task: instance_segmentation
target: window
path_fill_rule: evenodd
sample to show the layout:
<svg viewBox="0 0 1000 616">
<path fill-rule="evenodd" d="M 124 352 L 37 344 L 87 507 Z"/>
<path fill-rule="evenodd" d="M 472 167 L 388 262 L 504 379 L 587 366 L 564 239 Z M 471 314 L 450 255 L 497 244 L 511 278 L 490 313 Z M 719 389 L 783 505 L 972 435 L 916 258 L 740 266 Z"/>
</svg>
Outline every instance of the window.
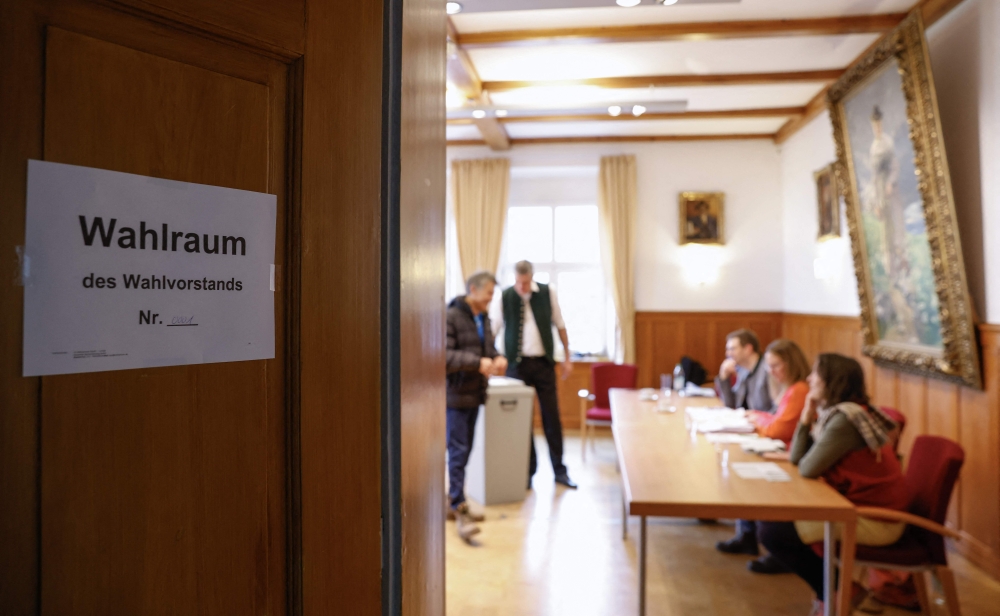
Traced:
<svg viewBox="0 0 1000 616">
<path fill-rule="evenodd" d="M 570 348 L 575 353 L 594 356 L 608 356 L 609 335 L 614 336 L 615 318 L 603 274 L 600 257 L 597 205 L 561 205 L 557 206 L 511 206 L 508 210 L 506 237 L 499 275 L 502 288 L 514 284 L 514 264 L 525 259 L 533 263 L 536 281 L 552 284 L 557 293 L 570 340 Z"/>
</svg>

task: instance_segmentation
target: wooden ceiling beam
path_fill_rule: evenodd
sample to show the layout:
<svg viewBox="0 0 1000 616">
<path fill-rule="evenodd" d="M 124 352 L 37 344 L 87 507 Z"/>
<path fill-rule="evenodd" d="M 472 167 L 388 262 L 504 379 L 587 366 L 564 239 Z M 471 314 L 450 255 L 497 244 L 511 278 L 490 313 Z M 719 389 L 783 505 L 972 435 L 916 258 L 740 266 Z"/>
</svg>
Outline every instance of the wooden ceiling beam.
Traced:
<svg viewBox="0 0 1000 616">
<path fill-rule="evenodd" d="M 923 0 L 918 4 L 925 27 L 928 27 L 943 17 L 964 0 Z"/>
<path fill-rule="evenodd" d="M 464 94 L 467 99 L 474 101 L 479 105 L 490 106 L 489 95 L 485 92 L 480 78 L 470 57 L 457 41 L 457 31 L 449 17 L 447 21 L 448 43 L 448 53 L 446 69 L 447 81 Z M 472 122 L 477 126 L 485 141 L 493 150 L 506 150 L 510 148 L 510 141 L 505 129 L 494 117 L 486 117 L 481 119 L 476 119 Z"/>
<path fill-rule="evenodd" d="M 499 92 L 531 87 L 593 86 L 616 89 L 643 88 L 651 86 L 668 87 L 682 87 L 724 85 L 752 85 L 784 83 L 835 81 L 844 73 L 843 69 L 824 69 L 822 70 L 758 73 L 712 74 L 698 75 L 691 74 L 611 77 L 570 80 L 531 81 L 490 81 L 482 82 L 482 88 L 489 92 Z"/>
<path fill-rule="evenodd" d="M 794 117 L 781 127 L 775 137 L 775 142 L 780 145 L 786 141 L 800 130 L 827 108 L 826 100 L 829 86 L 825 86 L 807 105 L 805 113 L 799 117 Z M 919 10 L 925 27 L 928 28 L 961 3 L 964 0 L 920 0 L 912 10 Z M 875 41 L 850 64 L 853 66 L 866 56 L 881 41 Z"/>
<path fill-rule="evenodd" d="M 608 136 L 547 137 L 529 138 L 516 138 L 510 140 L 511 145 L 556 144 L 621 142 L 683 142 L 708 141 L 759 140 L 763 139 L 772 140 L 776 136 L 772 133 L 749 133 L 743 134 L 687 135 L 642 135 Z M 487 145 L 485 141 L 475 140 L 448 140 L 447 146 L 476 146 Z"/>
<path fill-rule="evenodd" d="M 823 88 L 820 92 L 809 101 L 805 107 L 803 113 L 788 120 L 778 131 L 775 136 L 775 143 L 779 144 L 783 143 L 792 135 L 810 122 L 826 109 L 826 97 L 828 88 Z"/>
<path fill-rule="evenodd" d="M 679 112 L 649 112 L 637 117 L 625 112 L 618 116 L 612 116 L 606 113 L 594 114 L 573 114 L 517 116 L 509 116 L 497 119 L 502 123 L 551 122 L 580 121 L 624 121 L 647 120 L 729 119 L 734 118 L 766 118 L 800 116 L 806 113 L 806 107 L 782 107 L 780 108 L 767 108 L 724 110 L 683 111 Z M 446 121 L 450 125 L 467 125 L 475 122 L 472 118 L 453 118 Z"/>
<path fill-rule="evenodd" d="M 455 33 L 456 42 L 467 48 L 488 47 L 504 47 L 561 43 L 605 43 L 692 40 L 709 40 L 795 36 L 814 36 L 881 33 L 893 29 L 906 15 L 894 13 L 888 14 L 802 19 L 755 20 L 720 22 L 674 23 L 620 26 L 513 30 L 465 33 Z"/>
</svg>

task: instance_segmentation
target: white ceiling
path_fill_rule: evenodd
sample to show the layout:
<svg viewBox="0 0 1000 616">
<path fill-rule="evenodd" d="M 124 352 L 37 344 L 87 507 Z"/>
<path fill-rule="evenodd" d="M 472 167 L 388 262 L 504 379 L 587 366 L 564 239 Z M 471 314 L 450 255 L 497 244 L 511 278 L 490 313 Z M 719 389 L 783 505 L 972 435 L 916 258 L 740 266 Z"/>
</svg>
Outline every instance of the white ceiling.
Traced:
<svg viewBox="0 0 1000 616">
<path fill-rule="evenodd" d="M 462 0 L 463 12 L 489 12 L 522 10 L 581 8 L 605 8 L 616 3 L 610 0 Z M 743 0 L 674 0 L 681 4 L 734 3 L 738 3 Z M 658 0 L 639 0 L 642 4 L 653 6 L 658 5 Z"/>
<path fill-rule="evenodd" d="M 471 124 L 465 125 L 447 125 L 446 130 L 446 139 L 450 141 L 455 140 L 481 140 L 482 138 L 481 134 L 476 126 Z"/>
<path fill-rule="evenodd" d="M 641 6 L 626 8 L 615 6 L 613 0 L 608 0 L 608 8 L 592 8 L 464 13 L 453 15 L 452 19 L 460 33 L 502 30 L 511 30 L 669 23 L 813 18 L 886 13 L 907 12 L 917 0 L 743 0 L 737 4 L 721 4 L 658 6 Z"/>
<path fill-rule="evenodd" d="M 686 110 L 699 110 L 749 109 L 794 106 L 805 106 L 825 85 L 819 82 L 806 83 L 755 85 L 617 89 L 582 86 L 535 87 L 492 93 L 491 97 L 494 107 L 503 108 L 548 109 L 565 109 L 570 107 L 566 101 L 571 101 L 579 107 L 604 107 L 615 104 L 621 105 L 659 101 L 687 101 Z"/>
<path fill-rule="evenodd" d="M 749 118 L 743 119 L 654 120 L 570 122 L 554 122 L 508 123 L 504 125 L 512 139 L 541 137 L 604 136 L 677 135 L 685 136 L 696 135 L 760 134 L 774 134 L 786 120 L 782 118 Z"/>
<path fill-rule="evenodd" d="M 539 40 L 523 45 L 470 45 L 464 48 L 486 88 L 493 108 L 542 115 L 588 114 L 615 104 L 628 108 L 634 104 L 690 111 L 717 111 L 806 106 L 829 82 L 784 83 L 685 87 L 609 88 L 590 86 L 547 85 L 543 82 L 615 77 L 795 72 L 846 68 L 880 37 L 876 34 L 784 36 L 606 43 Z M 487 31 L 632 25 L 668 23 L 817 18 L 907 12 L 918 0 L 741 0 L 735 3 L 660 6 L 618 7 L 608 0 L 606 7 L 474 12 L 451 16 L 461 42 L 461 34 Z M 776 133 L 790 118 L 758 118 L 517 122 L 511 117 L 503 125 L 511 139 L 550 137 L 700 135 Z M 450 125 L 446 133 L 451 140 L 477 139 L 480 131 L 473 125 Z M 489 81 L 529 81 L 543 84 L 505 91 L 489 91 Z M 536 0 L 543 5 L 579 6 L 584 0 Z M 485 6 L 514 0 L 475 0 L 478 5 Z M 451 117 L 470 113 L 467 108 Z"/>
<path fill-rule="evenodd" d="M 594 77 L 731 73 L 761 73 L 829 69 L 846 67 L 879 37 L 873 34 L 836 36 L 812 36 L 695 41 L 646 42 L 480 48 L 467 50 L 483 81 L 580 79 Z"/>
</svg>

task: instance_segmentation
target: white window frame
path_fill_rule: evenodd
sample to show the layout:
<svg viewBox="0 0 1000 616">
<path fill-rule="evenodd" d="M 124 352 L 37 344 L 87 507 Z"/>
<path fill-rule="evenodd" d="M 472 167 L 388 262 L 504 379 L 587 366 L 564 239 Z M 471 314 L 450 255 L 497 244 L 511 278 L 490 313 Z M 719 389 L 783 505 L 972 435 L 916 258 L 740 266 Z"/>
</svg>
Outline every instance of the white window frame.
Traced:
<svg viewBox="0 0 1000 616">
<path fill-rule="evenodd" d="M 602 318 L 605 323 L 604 347 L 600 350 L 581 357 L 573 344 L 573 331 L 569 328 L 570 348 L 576 359 L 606 359 L 613 356 L 616 337 L 616 317 L 612 298 L 606 280 L 602 262 L 599 257 L 598 262 L 590 263 L 575 262 L 571 263 L 561 263 L 556 261 L 555 237 L 557 232 L 555 210 L 560 207 L 584 206 L 597 207 L 592 203 L 570 203 L 551 204 L 541 203 L 509 204 L 508 210 L 521 207 L 529 208 L 547 208 L 551 210 L 552 220 L 552 261 L 543 263 L 532 262 L 535 276 L 541 273 L 548 275 L 549 283 L 553 283 L 553 287 L 559 294 L 558 277 L 560 273 L 596 271 L 600 276 L 605 305 Z M 505 228 L 497 277 L 501 288 L 506 288 L 513 284 L 515 262 L 510 260 L 508 253 L 509 216 Z M 563 352 L 557 337 L 556 352 L 556 359 L 561 361 Z M 566 300 L 560 293 L 559 299 L 564 315 L 566 310 Z M 499 292 L 494 298 L 494 302 L 499 302 Z M 594 249 L 600 251 L 599 245 L 595 245 Z"/>
</svg>

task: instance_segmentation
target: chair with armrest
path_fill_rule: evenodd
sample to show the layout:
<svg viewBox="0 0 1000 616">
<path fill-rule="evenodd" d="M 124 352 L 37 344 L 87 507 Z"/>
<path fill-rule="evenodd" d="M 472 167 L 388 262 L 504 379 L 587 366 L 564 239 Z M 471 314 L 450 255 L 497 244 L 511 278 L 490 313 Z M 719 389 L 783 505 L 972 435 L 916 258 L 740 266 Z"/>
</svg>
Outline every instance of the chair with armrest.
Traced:
<svg viewBox="0 0 1000 616">
<path fill-rule="evenodd" d="M 607 363 L 596 363 L 591 368 L 591 391 L 584 389 L 578 392 L 580 399 L 580 419 L 583 462 L 586 458 L 586 447 L 589 429 L 596 426 L 611 427 L 611 414 L 609 396 L 609 388 L 635 389 L 637 381 L 638 371 L 636 365 Z"/>
<path fill-rule="evenodd" d="M 884 407 L 879 407 L 883 413 L 891 419 L 897 424 L 898 428 L 893 436 L 894 439 L 893 446 L 898 456 L 898 448 L 901 437 L 906 424 L 906 417 L 898 409 L 882 406 Z"/>
<path fill-rule="evenodd" d="M 908 526 L 901 539 L 894 544 L 882 547 L 858 546 L 856 552 L 856 564 L 862 571 L 869 567 L 912 572 L 923 614 L 929 612 L 925 572 L 931 572 L 942 584 L 949 616 L 961 616 L 953 572 L 948 565 L 944 538 L 962 539 L 958 533 L 944 526 L 945 519 L 952 492 L 964 461 L 964 451 L 958 444 L 946 438 L 923 435 L 916 438 L 910 454 L 905 477 L 914 496 L 909 513 L 873 507 L 858 507 L 857 515 L 875 519 L 906 522 Z"/>
</svg>

